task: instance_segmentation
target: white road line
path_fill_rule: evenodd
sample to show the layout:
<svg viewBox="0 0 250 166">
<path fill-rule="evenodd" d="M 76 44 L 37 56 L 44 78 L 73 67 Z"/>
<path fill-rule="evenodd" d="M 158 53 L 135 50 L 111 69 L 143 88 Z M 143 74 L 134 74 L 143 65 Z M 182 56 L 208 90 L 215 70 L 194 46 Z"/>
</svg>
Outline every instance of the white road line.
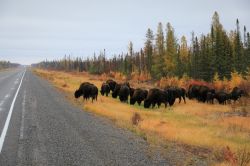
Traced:
<svg viewBox="0 0 250 166">
<path fill-rule="evenodd" d="M 22 84 L 23 79 L 26 71 L 26 68 L 25 70 L 22 77 L 18 88 L 11 104 L 11 106 L 6 120 L 5 123 L 3 130 L 1 134 L 0 141 L 0 153 L 1 153 L 3 145 L 7 132 L 10 120 L 13 110 L 15 102 L 21 86 Z"/>
<path fill-rule="evenodd" d="M 24 127 L 24 123 L 25 109 L 26 95 L 26 91 L 25 89 L 24 94 L 22 105 L 22 117 L 21 121 L 20 134 L 20 139 L 23 139 Z"/>
</svg>

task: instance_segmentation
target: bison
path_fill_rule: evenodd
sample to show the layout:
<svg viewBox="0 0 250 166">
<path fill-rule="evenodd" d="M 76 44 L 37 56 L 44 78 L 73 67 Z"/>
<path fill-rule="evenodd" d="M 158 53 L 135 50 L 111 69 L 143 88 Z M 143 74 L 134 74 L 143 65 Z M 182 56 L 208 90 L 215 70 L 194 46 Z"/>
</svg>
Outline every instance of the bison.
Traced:
<svg viewBox="0 0 250 166">
<path fill-rule="evenodd" d="M 215 90 L 203 85 L 190 85 L 188 91 L 187 95 L 189 99 L 196 99 L 200 102 L 201 102 L 205 103 L 207 100 L 208 96 L 211 96 L 210 94 L 208 95 L 209 91 L 210 92 L 213 94 L 215 94 Z"/>
<path fill-rule="evenodd" d="M 149 108 L 152 104 L 152 108 L 154 108 L 157 103 L 158 107 L 160 107 L 161 103 L 164 103 L 166 108 L 168 101 L 168 93 L 169 92 L 165 91 L 155 88 L 151 89 L 150 89 L 148 93 L 147 97 L 144 101 L 144 108 Z"/>
<path fill-rule="evenodd" d="M 105 83 L 103 83 L 101 87 L 101 91 L 100 91 L 102 96 L 104 96 L 104 93 L 107 97 L 110 92 L 110 88 L 109 84 Z"/>
<path fill-rule="evenodd" d="M 85 82 L 81 84 L 78 90 L 76 90 L 74 94 L 75 98 L 80 98 L 78 97 L 83 96 L 84 101 L 85 100 L 88 100 L 91 96 L 92 100 L 92 103 L 94 99 L 97 100 L 98 93 L 98 89 L 95 85 L 88 82 Z"/>
<path fill-rule="evenodd" d="M 231 99 L 235 101 L 234 102 L 244 95 L 245 94 L 243 90 L 237 87 L 234 87 L 231 93 Z"/>
<path fill-rule="evenodd" d="M 231 96 L 231 95 L 223 91 L 222 91 L 215 93 L 215 100 L 216 98 L 219 103 L 220 104 L 221 104 L 225 105 L 228 100 L 230 100 Z"/>
<path fill-rule="evenodd" d="M 200 85 L 190 85 L 188 89 L 187 97 L 190 99 L 197 99 L 199 95 L 199 93 Z"/>
<path fill-rule="evenodd" d="M 124 85 L 121 85 L 118 95 L 119 95 L 119 98 L 121 102 L 128 102 L 128 97 L 130 93 L 130 89 L 126 84 L 122 84 Z"/>
<path fill-rule="evenodd" d="M 164 89 L 164 90 L 168 91 L 169 95 L 171 96 L 170 99 L 172 104 L 174 104 L 175 99 L 178 98 L 179 98 L 179 103 L 181 102 L 181 98 L 183 98 L 185 104 L 186 102 L 185 98 L 186 94 L 186 90 L 183 88 L 173 87 L 169 87 Z"/>
<path fill-rule="evenodd" d="M 122 85 L 123 84 L 116 84 L 114 89 L 112 93 L 112 97 L 114 98 L 118 98 L 117 97 L 119 94 L 120 89 Z"/>
<path fill-rule="evenodd" d="M 113 92 L 115 88 L 115 87 L 117 84 L 114 80 L 110 79 L 105 82 L 109 85 L 111 91 Z"/>
<path fill-rule="evenodd" d="M 198 94 L 198 101 L 205 103 L 207 98 L 207 94 L 210 90 L 209 87 L 205 86 L 200 86 Z"/>
<path fill-rule="evenodd" d="M 147 90 L 143 90 L 143 89 L 138 88 L 136 89 L 135 89 L 133 94 L 130 98 L 130 104 L 133 105 L 134 105 L 136 102 L 140 105 L 143 100 L 145 100 L 148 94 L 148 91 Z"/>
</svg>

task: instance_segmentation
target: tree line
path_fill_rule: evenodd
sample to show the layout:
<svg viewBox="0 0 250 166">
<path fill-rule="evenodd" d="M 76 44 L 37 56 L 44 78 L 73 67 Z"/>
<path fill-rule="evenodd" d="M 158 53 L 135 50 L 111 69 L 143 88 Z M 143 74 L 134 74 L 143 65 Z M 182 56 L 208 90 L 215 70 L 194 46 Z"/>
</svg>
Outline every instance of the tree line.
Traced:
<svg viewBox="0 0 250 166">
<path fill-rule="evenodd" d="M 12 63 L 8 61 L 1 61 L 0 59 L 0 69 L 5 69 L 19 66 L 20 65 L 16 63 Z"/>
<path fill-rule="evenodd" d="M 36 64 L 33 66 L 49 69 L 71 71 L 86 71 L 95 74 L 99 74 L 112 72 L 120 72 L 128 76 L 134 73 L 139 75 L 144 74 L 150 75 L 153 79 L 159 79 L 162 77 L 168 77 L 177 76 L 179 77 L 188 76 L 195 79 L 199 79 L 207 81 L 211 81 L 215 75 L 218 75 L 219 79 L 231 79 L 231 73 L 234 72 L 244 75 L 249 71 L 250 63 L 250 35 L 245 26 L 244 27 L 242 36 L 239 21 L 237 18 L 235 25 L 235 29 L 228 32 L 225 30 L 220 22 L 218 13 L 216 11 L 212 17 L 212 21 L 209 34 L 197 36 L 192 32 L 191 42 L 189 45 L 185 36 L 182 36 L 180 40 L 177 39 L 174 29 L 170 23 L 166 23 L 166 30 L 161 22 L 158 25 L 156 34 L 150 28 L 146 31 L 144 47 L 137 51 L 134 50 L 132 41 L 128 43 L 128 53 L 115 55 L 111 58 L 106 58 L 105 50 L 98 55 L 94 54 L 91 58 L 84 59 L 79 57 L 73 59 L 67 56 L 60 60 L 46 61 Z"/>
</svg>

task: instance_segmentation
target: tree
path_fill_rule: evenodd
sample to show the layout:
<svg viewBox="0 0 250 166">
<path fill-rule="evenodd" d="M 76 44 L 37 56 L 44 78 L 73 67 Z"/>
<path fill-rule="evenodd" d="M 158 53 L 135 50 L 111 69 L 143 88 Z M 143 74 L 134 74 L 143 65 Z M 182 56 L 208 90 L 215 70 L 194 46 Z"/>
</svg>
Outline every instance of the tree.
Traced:
<svg viewBox="0 0 250 166">
<path fill-rule="evenodd" d="M 144 50 L 146 58 L 146 68 L 149 73 L 152 74 L 152 67 L 153 61 L 152 63 L 153 59 L 152 61 L 153 51 L 153 43 L 154 37 L 153 32 L 149 27 L 146 34 L 146 41 L 144 45 Z"/>
<path fill-rule="evenodd" d="M 250 71 L 250 35 L 248 32 L 247 34 L 246 45 L 245 56 L 247 60 L 247 66 L 245 67 L 249 68 L 246 70 Z"/>
<path fill-rule="evenodd" d="M 127 74 L 129 75 L 133 72 L 135 68 L 135 64 L 133 60 L 134 52 L 133 47 L 133 43 L 130 41 L 128 45 L 128 60 L 127 58 L 128 62 L 127 60 L 128 64 L 128 70 Z"/>
<path fill-rule="evenodd" d="M 236 34 L 234 42 L 234 56 L 235 70 L 241 74 L 244 72 L 244 65 L 245 63 L 243 57 L 243 48 L 241 40 L 240 29 L 239 25 L 239 21 L 237 18 L 236 23 Z"/>
<path fill-rule="evenodd" d="M 210 54 L 209 49 L 208 38 L 206 36 L 202 36 L 201 38 L 200 45 L 200 58 L 199 73 L 199 77 L 204 80 L 207 81 L 211 80 L 210 79 Z"/>
<path fill-rule="evenodd" d="M 152 70 L 153 72 L 153 77 L 158 79 L 162 77 L 162 76 L 166 76 L 166 73 L 164 69 L 165 65 L 164 60 L 164 37 L 162 24 L 161 21 L 158 25 L 156 37 L 155 54 L 153 60 L 154 58 Z"/>
<path fill-rule="evenodd" d="M 176 74 L 177 58 L 177 48 L 176 39 L 174 35 L 174 30 L 170 23 L 167 23 L 166 34 L 166 53 L 164 58 L 165 60 L 166 66 L 165 64 L 165 69 L 164 69 L 166 73 L 170 76 L 174 76 Z"/>
</svg>

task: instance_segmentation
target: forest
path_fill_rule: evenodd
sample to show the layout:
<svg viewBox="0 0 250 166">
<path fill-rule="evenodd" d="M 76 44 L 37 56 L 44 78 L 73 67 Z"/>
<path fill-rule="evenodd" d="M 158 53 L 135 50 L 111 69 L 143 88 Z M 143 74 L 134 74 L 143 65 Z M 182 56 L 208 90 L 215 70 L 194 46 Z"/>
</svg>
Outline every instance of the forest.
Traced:
<svg viewBox="0 0 250 166">
<path fill-rule="evenodd" d="M 0 59 L 0 70 L 3 69 L 5 69 L 19 66 L 20 65 L 16 63 L 12 63 L 8 61 L 1 61 Z"/>
<path fill-rule="evenodd" d="M 105 50 L 98 55 L 95 54 L 90 57 L 84 58 L 78 57 L 74 58 L 65 55 L 61 60 L 45 61 L 32 65 L 41 68 L 65 71 L 74 71 L 81 72 L 85 71 L 94 74 L 100 74 L 113 72 L 117 72 L 122 74 L 129 78 L 133 75 L 137 75 L 142 76 L 148 79 L 154 79 L 158 80 L 163 77 L 171 77 L 176 76 L 180 78 L 187 76 L 194 79 L 208 81 L 212 81 L 215 75 L 222 80 L 231 78 L 231 73 L 237 73 L 243 76 L 249 74 L 250 60 L 250 35 L 245 26 L 243 28 L 243 33 L 240 24 L 238 18 L 235 23 L 235 29 L 228 32 L 224 29 L 222 24 L 220 22 L 219 15 L 216 11 L 213 15 L 209 33 L 197 36 L 193 31 L 190 44 L 188 44 L 186 36 L 182 36 L 181 39 L 177 39 L 173 26 L 168 22 L 165 29 L 163 23 L 159 22 L 155 34 L 149 27 L 146 31 L 144 47 L 139 50 L 135 51 L 133 47 L 133 43 L 130 41 L 128 45 L 128 52 L 116 55 L 108 59 Z"/>
</svg>

